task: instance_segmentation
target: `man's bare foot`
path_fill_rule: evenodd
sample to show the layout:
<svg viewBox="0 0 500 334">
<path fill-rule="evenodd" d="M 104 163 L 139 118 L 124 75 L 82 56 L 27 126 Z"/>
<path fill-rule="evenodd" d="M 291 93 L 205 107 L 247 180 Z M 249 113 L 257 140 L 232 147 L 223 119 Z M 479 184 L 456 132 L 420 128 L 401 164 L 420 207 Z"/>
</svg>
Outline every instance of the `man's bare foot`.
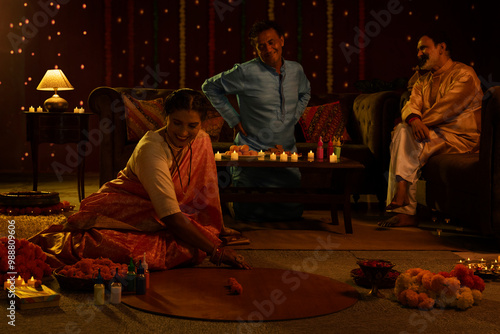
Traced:
<svg viewBox="0 0 500 334">
<path fill-rule="evenodd" d="M 398 181 L 397 186 L 396 193 L 392 200 L 390 204 L 386 206 L 385 210 L 390 211 L 410 204 L 410 203 L 407 192 L 407 185 L 408 185 L 407 181 Z"/>
<path fill-rule="evenodd" d="M 385 227 L 417 227 L 418 223 L 415 215 L 399 214 L 396 215 L 386 220 L 378 223 L 378 226 Z"/>
</svg>

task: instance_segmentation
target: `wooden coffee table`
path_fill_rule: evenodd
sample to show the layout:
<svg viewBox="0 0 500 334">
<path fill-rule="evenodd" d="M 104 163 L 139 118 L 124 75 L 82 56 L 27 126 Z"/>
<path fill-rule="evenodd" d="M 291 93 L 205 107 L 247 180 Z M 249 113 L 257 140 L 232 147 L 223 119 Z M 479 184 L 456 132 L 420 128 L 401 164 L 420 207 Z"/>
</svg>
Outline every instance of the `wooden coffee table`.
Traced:
<svg viewBox="0 0 500 334">
<path fill-rule="evenodd" d="M 299 162 L 291 162 L 271 161 L 268 156 L 263 160 L 245 158 L 234 161 L 229 160 L 227 156 L 223 156 L 223 161 L 215 161 L 219 171 L 219 190 L 221 202 L 279 202 L 302 203 L 314 203 L 329 204 L 333 225 L 339 225 L 338 212 L 337 208 L 341 204 L 344 220 L 345 233 L 353 233 L 351 218 L 351 207 L 350 202 L 351 188 L 356 171 L 365 167 L 359 162 L 342 157 L 339 163 L 331 163 L 327 161 L 309 161 L 305 158 L 299 158 Z M 228 167 L 280 168 L 287 167 L 295 167 L 300 169 L 302 176 L 302 183 L 300 188 L 251 188 L 230 186 L 230 173 Z M 310 175 L 325 181 L 314 184 L 310 180 Z M 221 183 L 221 178 L 227 180 Z"/>
</svg>

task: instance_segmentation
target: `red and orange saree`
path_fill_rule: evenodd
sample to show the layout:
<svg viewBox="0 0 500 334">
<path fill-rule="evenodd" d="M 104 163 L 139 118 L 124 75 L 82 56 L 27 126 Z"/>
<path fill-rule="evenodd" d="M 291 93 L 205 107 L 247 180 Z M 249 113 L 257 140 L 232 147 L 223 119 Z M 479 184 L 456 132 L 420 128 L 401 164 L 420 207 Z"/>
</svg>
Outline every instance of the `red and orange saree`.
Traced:
<svg viewBox="0 0 500 334">
<path fill-rule="evenodd" d="M 106 257 L 117 263 L 128 263 L 132 257 L 135 263 L 145 254 L 150 269 L 157 270 L 169 269 L 181 265 L 190 265 L 199 264 L 206 257 L 205 253 L 177 239 L 169 230 L 156 214 L 149 196 L 140 182 L 127 177 L 125 173 L 120 172 L 118 178 L 103 185 L 99 191 L 84 199 L 81 203 L 80 211 L 69 217 L 65 225 L 54 225 L 32 237 L 30 241 L 41 246 L 51 260 L 52 267 L 74 263 L 83 258 L 91 258 Z M 189 222 L 215 243 L 221 242 L 218 238 L 222 225 L 222 216 L 218 189 L 217 174 L 210 137 L 201 130 L 191 144 L 192 154 L 185 154 L 179 164 L 179 172 L 172 173 L 172 179 L 180 209 Z M 185 187 L 182 191 L 179 173 Z M 185 182 L 190 178 L 189 186 Z"/>
</svg>

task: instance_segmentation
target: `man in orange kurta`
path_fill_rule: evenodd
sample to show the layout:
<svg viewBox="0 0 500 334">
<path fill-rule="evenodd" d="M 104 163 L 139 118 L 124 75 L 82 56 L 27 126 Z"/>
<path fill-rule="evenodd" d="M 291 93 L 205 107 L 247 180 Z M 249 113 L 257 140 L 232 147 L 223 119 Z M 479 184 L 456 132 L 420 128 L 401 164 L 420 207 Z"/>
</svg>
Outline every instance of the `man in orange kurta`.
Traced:
<svg viewBox="0 0 500 334">
<path fill-rule="evenodd" d="M 378 225 L 389 227 L 396 226 L 416 226 L 416 182 L 420 175 L 420 170 L 432 155 L 447 153 L 464 153 L 473 152 L 478 148 L 481 128 L 480 121 L 481 105 L 483 95 L 479 80 L 473 68 L 462 63 L 453 61 L 450 57 L 449 43 L 443 35 L 429 33 L 420 38 L 418 46 L 419 69 L 429 71 L 417 80 L 412 89 L 410 98 L 402 110 L 402 123 L 396 126 L 392 134 L 391 151 L 391 160 L 389 171 L 387 202 L 386 210 L 397 214 Z"/>
</svg>

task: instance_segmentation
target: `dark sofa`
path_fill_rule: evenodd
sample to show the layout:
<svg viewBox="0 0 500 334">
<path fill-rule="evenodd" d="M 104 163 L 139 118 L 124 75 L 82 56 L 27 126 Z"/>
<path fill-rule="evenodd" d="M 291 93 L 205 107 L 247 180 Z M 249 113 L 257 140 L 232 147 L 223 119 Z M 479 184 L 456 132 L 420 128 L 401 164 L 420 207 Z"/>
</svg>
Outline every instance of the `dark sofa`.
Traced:
<svg viewBox="0 0 500 334">
<path fill-rule="evenodd" d="M 385 201 L 386 185 L 384 174 L 389 162 L 389 152 L 390 134 L 399 111 L 400 94 L 391 91 L 368 94 L 312 95 L 309 105 L 320 105 L 336 101 L 340 101 L 342 109 L 347 118 L 346 129 L 352 140 L 344 144 L 341 156 L 356 160 L 364 164 L 365 168 L 361 175 L 356 178 L 356 183 L 353 187 L 355 195 L 368 194 L 376 194 L 381 202 Z M 169 89 L 123 88 L 99 87 L 92 91 L 88 99 L 89 109 L 99 115 L 100 121 L 111 124 L 112 131 L 103 131 L 103 136 L 100 148 L 100 185 L 116 177 L 117 173 L 125 166 L 137 142 L 127 140 L 127 128 L 125 120 L 125 110 L 121 94 L 125 92 L 139 100 L 151 100 L 167 96 L 173 91 Z M 225 152 L 233 142 L 233 131 L 225 122 L 219 136 L 219 140 L 213 143 L 214 152 Z M 315 150 L 317 143 L 306 143 L 301 129 L 298 124 L 296 130 L 297 146 L 299 153 L 307 154 L 310 150 Z M 236 100 L 233 96 L 229 99 L 236 107 Z"/>
</svg>

